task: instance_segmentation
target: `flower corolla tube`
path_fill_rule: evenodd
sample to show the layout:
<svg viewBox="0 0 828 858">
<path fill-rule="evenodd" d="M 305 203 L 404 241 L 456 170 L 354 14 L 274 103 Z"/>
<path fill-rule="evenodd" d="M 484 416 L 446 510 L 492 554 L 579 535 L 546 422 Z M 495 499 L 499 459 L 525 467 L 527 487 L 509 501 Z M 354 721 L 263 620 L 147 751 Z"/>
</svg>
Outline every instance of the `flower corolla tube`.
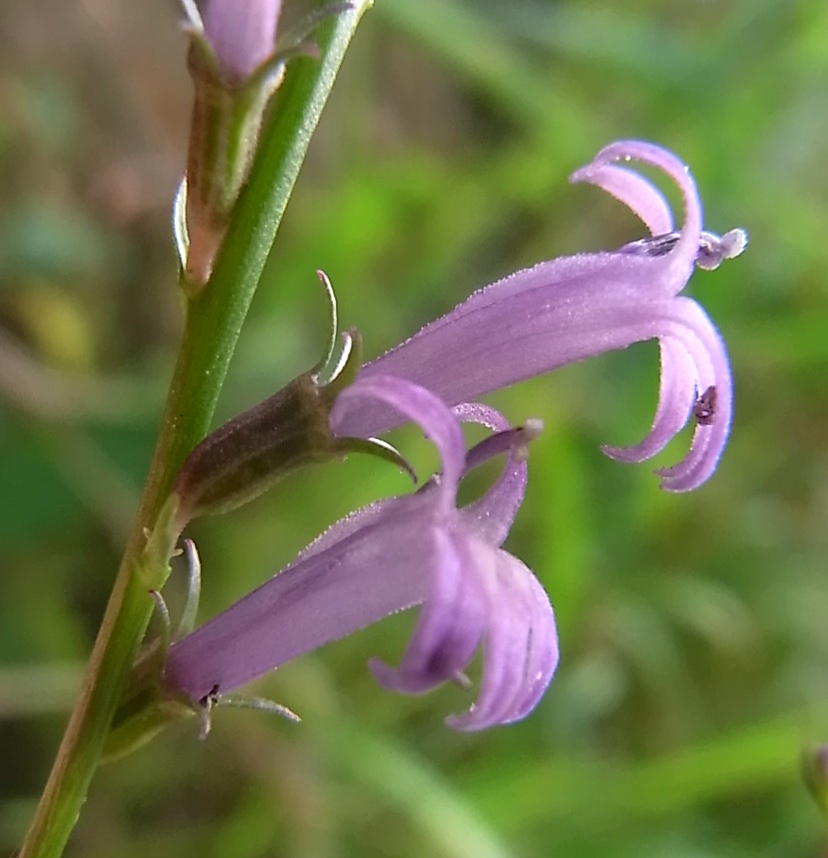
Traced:
<svg viewBox="0 0 828 858">
<path fill-rule="evenodd" d="M 527 566 L 501 548 L 524 494 L 527 476 L 526 447 L 540 429 L 536 422 L 511 430 L 498 412 L 482 405 L 463 405 L 451 411 L 435 394 L 409 381 L 373 373 L 340 393 L 332 414 L 333 425 L 374 400 L 419 424 L 440 453 L 441 471 L 414 494 L 382 500 L 340 521 L 302 552 L 293 564 L 170 648 L 165 669 L 167 687 L 196 704 L 233 691 L 286 662 L 399 611 L 421 605 L 418 623 L 398 668 L 373 659 L 370 667 L 381 686 L 404 693 L 421 694 L 449 680 L 466 685 L 465 669 L 482 643 L 484 653 L 480 696 L 467 712 L 447 718 L 448 725 L 461 730 L 477 730 L 518 720 L 533 710 L 552 678 L 559 656 L 554 614 L 544 589 Z M 465 473 L 494 455 L 506 453 L 506 465 L 498 480 L 480 500 L 459 509 L 456 504 L 457 487 Z M 497 431 L 466 454 L 460 421 L 481 422 Z"/>
<path fill-rule="evenodd" d="M 679 464 L 657 471 L 666 490 L 687 491 L 701 485 L 714 471 L 729 434 L 732 406 L 732 382 L 726 347 L 710 318 L 696 301 L 680 295 L 696 267 L 709 270 L 740 253 L 747 243 L 746 233 L 738 228 L 721 236 L 702 230 L 701 206 L 692 175 L 678 158 L 654 144 L 626 140 L 606 146 L 591 163 L 572 174 L 571 181 L 593 183 L 626 204 L 644 223 L 653 237 L 631 243 L 613 252 L 582 253 L 545 262 L 511 275 L 478 291 L 453 310 L 361 369 L 362 379 L 381 374 L 409 379 L 432 390 L 451 406 L 567 364 L 655 337 L 659 341 L 661 353 L 660 395 L 652 429 L 640 444 L 628 447 L 603 447 L 605 454 L 625 462 L 639 462 L 655 456 L 693 418 L 695 429 L 689 453 Z M 401 422 L 397 413 L 378 403 L 347 415 L 336 429 L 342 435 L 369 436 L 384 432 Z M 683 199 L 684 223 L 677 231 L 665 198 L 651 182 L 618 161 L 640 161 L 660 170 L 677 184 Z"/>
</svg>

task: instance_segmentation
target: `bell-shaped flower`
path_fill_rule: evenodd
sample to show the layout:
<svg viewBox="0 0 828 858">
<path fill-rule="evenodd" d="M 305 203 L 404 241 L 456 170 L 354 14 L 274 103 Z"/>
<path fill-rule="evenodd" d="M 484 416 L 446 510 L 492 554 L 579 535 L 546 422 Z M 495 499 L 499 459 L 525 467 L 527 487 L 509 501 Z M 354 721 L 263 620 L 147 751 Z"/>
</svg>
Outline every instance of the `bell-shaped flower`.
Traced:
<svg viewBox="0 0 828 858">
<path fill-rule="evenodd" d="M 639 462 L 658 454 L 692 417 L 696 425 L 689 454 L 675 466 L 660 470 L 663 488 L 679 492 L 696 488 L 712 474 L 727 440 L 731 421 L 732 389 L 728 357 L 720 335 L 698 302 L 680 295 L 696 267 L 710 269 L 741 252 L 748 240 L 743 230 L 733 230 L 721 237 L 702 230 L 701 206 L 693 180 L 686 166 L 670 153 L 653 144 L 627 140 L 604 147 L 591 164 L 573 173 L 572 181 L 594 183 L 626 204 L 646 225 L 653 237 L 632 243 L 614 252 L 585 253 L 548 261 L 509 276 L 473 294 L 468 300 L 363 368 L 360 378 L 388 375 L 409 379 L 434 391 L 451 406 L 561 366 L 656 337 L 661 347 L 661 392 L 652 430 L 640 444 L 627 448 L 604 447 L 606 454 L 624 461 Z M 641 161 L 666 173 L 677 185 L 683 198 L 684 224 L 676 232 L 670 210 L 661 192 L 639 174 L 615 161 Z M 389 408 L 377 405 L 347 415 L 336 428 L 339 434 L 369 436 L 384 432 L 401 421 Z"/>
<path fill-rule="evenodd" d="M 484 406 L 464 406 L 452 412 L 437 396 L 411 382 L 377 374 L 358 381 L 340 394 L 333 413 L 334 423 L 375 400 L 420 425 L 439 451 L 443 470 L 415 494 L 380 501 L 339 522 L 303 551 L 294 563 L 234 605 L 170 647 L 165 669 L 166 686 L 196 704 L 208 704 L 284 663 L 401 610 L 422 605 L 416 628 L 398 669 L 374 660 L 370 666 L 382 686 L 405 693 L 423 693 L 448 680 L 466 684 L 465 670 L 481 643 L 484 649 L 481 689 L 477 702 L 465 713 L 448 719 L 449 726 L 462 730 L 476 730 L 521 719 L 536 705 L 550 681 L 559 657 L 553 612 L 542 586 L 527 567 L 501 548 L 523 496 L 526 480 L 526 445 L 537 433 L 538 425 L 509 430 L 500 414 Z M 509 454 L 502 476 L 480 500 L 459 510 L 456 505 L 457 486 L 465 473 L 495 454 Z M 481 421 L 497 431 L 466 455 L 460 420 Z"/>
</svg>

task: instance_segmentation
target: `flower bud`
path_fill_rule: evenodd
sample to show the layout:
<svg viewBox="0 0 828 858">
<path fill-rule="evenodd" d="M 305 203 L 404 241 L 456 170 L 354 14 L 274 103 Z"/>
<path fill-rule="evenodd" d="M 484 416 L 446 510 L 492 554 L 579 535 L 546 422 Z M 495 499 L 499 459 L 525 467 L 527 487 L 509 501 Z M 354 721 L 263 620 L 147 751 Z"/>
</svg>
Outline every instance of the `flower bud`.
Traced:
<svg viewBox="0 0 828 858">
<path fill-rule="evenodd" d="M 281 4 L 272 0 L 209 0 L 203 21 L 196 10 L 188 5 L 190 44 L 187 64 L 195 86 L 186 177 L 186 218 L 188 241 L 185 263 L 185 284 L 195 292 L 207 282 L 233 206 L 247 178 L 257 143 L 264 111 L 284 76 L 284 59 L 275 54 L 276 30 Z"/>
<path fill-rule="evenodd" d="M 269 59 L 274 51 L 278 23 L 282 4 L 281 0 L 208 0 L 203 17 L 204 38 L 209 42 L 225 80 L 231 83 L 242 83 L 253 74 L 255 70 Z"/>
<path fill-rule="evenodd" d="M 189 294 L 196 294 L 208 281 L 233 208 L 248 177 L 258 143 L 264 113 L 284 77 L 286 65 L 294 56 L 318 56 L 318 48 L 309 38 L 315 28 L 328 17 L 351 8 L 349 3 L 329 4 L 307 15 L 293 31 L 276 38 L 282 0 L 209 0 L 202 20 L 193 0 L 182 0 L 189 18 L 186 28 L 191 36 L 188 66 L 195 86 L 185 185 L 175 208 L 176 235 L 184 273 L 183 283 Z"/>
</svg>

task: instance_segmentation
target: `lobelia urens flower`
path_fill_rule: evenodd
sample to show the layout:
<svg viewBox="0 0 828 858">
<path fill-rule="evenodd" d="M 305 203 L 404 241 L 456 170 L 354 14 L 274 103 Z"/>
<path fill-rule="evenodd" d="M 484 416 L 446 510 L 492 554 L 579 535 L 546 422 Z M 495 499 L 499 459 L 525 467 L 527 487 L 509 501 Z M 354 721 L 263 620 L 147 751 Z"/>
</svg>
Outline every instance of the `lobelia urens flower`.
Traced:
<svg viewBox="0 0 828 858">
<path fill-rule="evenodd" d="M 510 431 L 500 414 L 484 406 L 463 406 L 453 412 L 433 393 L 410 382 L 377 374 L 356 382 L 340 394 L 332 414 L 333 425 L 373 399 L 420 425 L 439 451 L 443 470 L 415 494 L 380 501 L 339 522 L 313 543 L 289 567 L 200 628 L 170 646 L 165 671 L 167 688 L 197 704 L 222 696 L 286 662 L 396 612 L 422 604 L 418 623 L 398 669 L 373 660 L 370 667 L 381 686 L 405 693 L 423 693 L 446 681 L 468 682 L 463 672 L 482 641 L 485 650 L 479 700 L 466 713 L 447 718 L 448 725 L 461 730 L 476 730 L 521 719 L 533 709 L 551 680 L 559 657 L 553 612 L 546 593 L 528 568 L 501 548 L 523 496 L 526 482 L 526 444 L 540 431 L 537 424 Z M 459 510 L 456 505 L 457 486 L 466 472 L 492 456 L 507 451 L 508 460 L 500 479 L 479 501 Z M 484 423 L 498 431 L 466 455 L 460 419 Z"/>
<path fill-rule="evenodd" d="M 629 206 L 647 226 L 652 237 L 632 242 L 613 252 L 589 253 L 549 261 L 497 281 L 359 371 L 356 381 L 337 395 L 324 433 L 326 454 L 410 420 L 420 423 L 439 450 L 444 470 L 415 495 L 378 502 L 334 526 L 279 575 L 170 648 L 164 679 L 173 696 L 204 706 L 280 664 L 400 610 L 422 604 L 419 622 L 399 669 L 372 662 L 375 677 L 388 688 L 416 694 L 448 680 L 464 681 L 463 671 L 482 639 L 485 645 L 481 698 L 466 714 L 448 719 L 451 726 L 469 731 L 515 720 L 532 710 L 551 679 L 558 657 L 554 619 L 548 599 L 532 573 L 500 548 L 523 496 L 526 476 L 525 447 L 536 429 L 507 430 L 504 419 L 485 406 L 451 405 L 569 363 L 650 338 L 659 339 L 662 367 L 659 401 L 652 429 L 640 444 L 626 448 L 604 447 L 609 456 L 634 463 L 654 456 L 693 418 L 696 426 L 689 454 L 677 465 L 660 471 L 664 488 L 679 492 L 697 487 L 713 473 L 729 434 L 733 389 L 725 346 L 711 321 L 696 302 L 679 295 L 696 267 L 710 270 L 743 251 L 748 238 L 742 229 L 721 236 L 702 230 L 701 207 L 691 175 L 675 156 L 652 144 L 630 141 L 609 145 L 571 179 L 596 184 Z M 220 432 L 194 459 L 197 481 L 185 480 L 183 495 L 212 496 L 214 485 L 234 503 L 248 493 L 237 489 L 235 459 L 215 478 L 201 467 L 226 440 Z M 510 453 L 504 474 L 480 502 L 457 510 L 455 490 L 464 472 L 504 450 Z M 684 201 L 684 225 L 676 231 L 666 199 L 648 180 L 617 162 L 637 159 L 661 170 L 677 183 Z M 487 423 L 496 433 L 465 456 L 457 418 Z M 239 423 L 259 430 L 258 411 Z M 262 458 L 254 444 L 251 462 Z"/>
<path fill-rule="evenodd" d="M 741 252 L 748 238 L 743 230 L 732 230 L 721 237 L 702 230 L 701 206 L 690 171 L 675 156 L 654 144 L 624 140 L 605 147 L 589 165 L 573 173 L 572 181 L 595 184 L 623 202 L 645 223 L 653 237 L 629 244 L 614 252 L 585 253 L 544 262 L 511 275 L 473 294 L 469 299 L 360 370 L 360 379 L 382 374 L 405 378 L 429 388 L 452 405 L 573 362 L 656 337 L 661 349 L 660 397 L 652 429 L 641 443 L 627 448 L 603 447 L 605 454 L 626 462 L 639 462 L 658 454 L 693 416 L 696 426 L 689 454 L 678 464 L 658 471 L 665 489 L 682 492 L 697 487 L 712 475 L 726 442 L 731 421 L 732 387 L 728 357 L 720 335 L 698 302 L 679 295 L 696 267 L 710 269 Z M 678 185 L 684 202 L 684 224 L 675 232 L 669 207 L 661 193 L 644 177 L 613 162 L 637 160 L 660 169 Z M 378 404 L 350 413 L 337 425 L 338 434 L 367 436 L 382 433 L 402 421 L 389 409 Z"/>
</svg>

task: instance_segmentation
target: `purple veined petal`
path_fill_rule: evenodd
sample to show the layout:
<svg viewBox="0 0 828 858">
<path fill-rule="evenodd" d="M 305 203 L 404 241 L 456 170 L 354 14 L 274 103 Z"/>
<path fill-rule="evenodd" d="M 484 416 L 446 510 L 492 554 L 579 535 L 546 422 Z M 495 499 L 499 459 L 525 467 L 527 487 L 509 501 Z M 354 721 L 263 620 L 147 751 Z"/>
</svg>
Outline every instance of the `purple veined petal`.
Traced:
<svg viewBox="0 0 828 858">
<path fill-rule="evenodd" d="M 719 387 L 717 380 L 721 376 L 725 400 L 713 431 L 700 425 L 687 460 L 666 472 L 665 488 L 688 490 L 711 474 L 726 439 L 730 418 L 730 379 L 723 345 L 709 320 L 702 312 L 689 327 L 702 321 L 708 332 L 700 339 L 688 330 L 673 331 L 674 325 L 687 329 L 680 302 L 675 308 L 668 306 L 685 286 L 701 254 L 704 266 L 738 254 L 747 240 L 743 230 L 732 230 L 727 239 L 700 232 L 701 208 L 693 180 L 680 160 L 656 146 L 632 140 L 606 146 L 591 164 L 576 173 L 573 178 L 603 186 L 638 212 L 653 229 L 669 228 L 668 213 L 661 194 L 647 180 L 614 163 L 617 159 L 640 160 L 663 171 L 679 185 L 684 199 L 684 224 L 680 232 L 665 233 L 671 239 L 662 253 L 626 246 L 620 252 L 584 254 L 553 260 L 515 273 L 477 292 L 445 316 L 425 326 L 417 334 L 361 369 L 360 378 L 387 373 L 425 386 L 450 404 L 464 401 L 581 360 L 652 338 L 684 342 L 689 356 L 681 356 L 677 346 L 670 345 L 664 371 L 683 377 L 691 362 L 697 366 L 696 393 Z M 665 379 L 652 431 L 642 443 L 626 450 L 608 448 L 609 453 L 625 459 L 648 456 L 663 447 L 687 414 L 692 391 Z M 378 404 L 344 415 L 337 431 L 354 436 L 376 435 L 399 425 L 399 418 Z M 712 370 L 708 352 L 717 354 Z"/>
<path fill-rule="evenodd" d="M 431 498 L 425 496 L 428 491 L 438 488 L 432 484 L 427 484 L 414 495 L 406 495 L 384 498 L 358 509 L 332 525 L 299 552 L 293 565 L 307 559 L 344 541 L 354 534 L 369 527 L 400 518 L 412 517 L 431 504 Z"/>
<path fill-rule="evenodd" d="M 666 471 L 659 471 L 665 478 L 661 487 L 673 491 L 687 491 L 703 483 L 714 470 L 729 433 L 732 403 L 732 387 L 728 360 L 723 342 L 709 318 L 698 304 L 690 299 L 680 297 L 637 305 L 604 305 L 588 309 L 588 321 L 575 312 L 571 313 L 568 330 L 564 325 L 556 333 L 555 348 L 565 350 L 587 332 L 607 348 L 621 348 L 624 342 L 631 343 L 652 338 L 666 338 L 682 346 L 688 357 L 681 362 L 685 370 L 680 376 L 690 388 L 683 394 L 677 391 L 675 395 L 685 401 L 711 386 L 717 390 L 716 414 L 710 424 L 697 426 L 690 453 L 686 459 Z M 548 332 L 541 331 L 545 321 L 541 312 L 524 323 L 523 338 L 513 337 L 499 353 L 497 371 L 504 370 L 511 362 L 510 349 L 517 364 L 528 355 L 531 360 L 536 344 L 539 352 L 548 347 Z M 662 436 L 654 446 L 663 446 L 669 438 Z M 674 411 L 687 414 L 680 402 Z M 663 432 L 667 424 L 661 423 L 659 427 Z M 673 426 L 680 425 L 674 415 Z M 689 371 L 690 362 L 695 369 Z"/>
<path fill-rule="evenodd" d="M 515 272 L 476 291 L 447 314 L 429 323 L 413 336 L 378 359 L 394 353 L 426 333 L 433 334 L 445 327 L 453 327 L 466 316 L 478 313 L 488 307 L 502 312 L 515 298 L 542 293 L 547 303 L 565 306 L 604 296 L 608 299 L 617 294 L 658 299 L 665 290 L 659 284 L 658 271 L 665 268 L 663 258 L 660 262 L 633 255 L 602 251 L 555 258 Z"/>
<path fill-rule="evenodd" d="M 465 466 L 465 443 L 457 420 L 442 400 L 425 387 L 406 379 L 380 374 L 373 374 L 369 377 L 359 377 L 355 383 L 340 393 L 331 414 L 331 425 L 335 433 L 341 436 L 348 434 L 339 430 L 345 414 L 362 411 L 366 404 L 359 400 L 371 399 L 380 401 L 421 426 L 425 434 L 436 446 L 440 455 L 443 478 L 441 482 L 446 488 L 451 487 L 451 503 Z"/>
<path fill-rule="evenodd" d="M 684 206 L 684 220 L 680 237 L 672 251 L 663 258 L 668 260 L 672 277 L 667 279 L 681 285 L 671 294 L 677 294 L 683 287 L 692 272 L 699 251 L 702 222 L 701 206 L 695 183 L 686 165 L 670 152 L 656 145 L 641 141 L 627 140 L 613 143 L 603 148 L 589 165 L 575 172 L 571 178 L 572 181 L 585 181 L 599 184 L 606 175 L 602 168 L 618 160 L 643 162 L 662 171 L 678 185 L 682 195 Z M 647 196 L 644 200 L 646 216 L 651 214 L 652 198 Z M 631 206 L 633 210 L 646 222 L 646 217 Z"/>
<path fill-rule="evenodd" d="M 288 661 L 399 611 L 418 605 L 427 597 L 432 581 L 422 570 L 437 568 L 439 547 L 427 528 L 412 527 L 408 516 L 401 521 L 385 521 L 351 536 L 305 560 L 297 562 L 170 647 L 165 670 L 166 683 L 196 702 L 217 687 L 222 694 L 232 691 Z"/>
<path fill-rule="evenodd" d="M 452 408 L 452 412 L 461 422 L 480 424 L 494 432 L 504 432 L 510 429 L 511 425 L 505 417 L 493 407 L 480 403 L 472 403 L 464 402 L 456 405 Z"/>
<path fill-rule="evenodd" d="M 364 367 L 359 378 L 388 373 L 427 386 L 447 402 L 459 402 L 550 371 L 561 366 L 664 334 L 658 325 L 665 308 L 673 298 L 642 300 L 640 284 L 653 276 L 653 260 L 631 255 L 601 256 L 601 270 L 606 259 L 614 270 L 605 274 L 599 269 L 590 283 L 587 275 L 562 284 L 560 289 L 535 288 L 513 295 L 501 305 L 487 305 L 473 312 L 465 312 L 454 318 L 450 327 L 434 328 L 427 326 L 418 335 Z M 379 434 L 401 422 L 385 408 L 364 408 L 346 415 L 337 432 L 351 435 Z"/>
<path fill-rule="evenodd" d="M 685 330 L 692 331 L 693 335 L 686 340 L 699 370 L 698 387 L 699 394 L 712 385 L 716 390 L 716 400 L 715 413 L 708 424 L 698 422 L 694 433 L 689 454 L 679 463 L 671 467 L 657 470 L 657 474 L 663 477 L 662 487 L 671 491 L 688 491 L 703 483 L 714 471 L 726 443 L 731 426 L 733 393 L 729 362 L 723 341 L 707 315 L 696 302 L 686 298 L 676 299 L 676 308 L 681 314 Z"/>
<path fill-rule="evenodd" d="M 512 674 L 511 684 L 502 690 L 500 702 L 489 712 L 488 723 L 509 724 L 526 717 L 536 706 L 545 692 L 556 670 L 559 659 L 558 639 L 553 612 L 547 594 L 537 579 L 531 573 L 525 580 L 527 587 L 526 615 L 522 620 L 529 629 L 525 639 L 526 645 L 521 651 L 522 668 Z"/>
<path fill-rule="evenodd" d="M 475 446 L 466 455 L 466 474 L 493 456 L 506 453 L 506 460 L 501 473 L 497 480 L 481 498 L 462 508 L 459 512 L 466 524 L 471 527 L 477 536 L 493 545 L 500 546 L 507 537 L 524 497 L 528 476 L 527 462 L 516 455 L 515 446 L 526 432 L 524 428 L 511 429 L 507 420 L 495 409 L 479 403 L 463 403 L 453 408 L 453 412 L 464 422 L 475 422 L 492 429 L 494 433 Z"/>
<path fill-rule="evenodd" d="M 639 217 L 653 236 L 673 232 L 673 219 L 671 210 L 663 194 L 647 179 L 634 171 L 612 164 L 605 164 L 596 167 L 588 166 L 575 171 L 569 179 L 574 183 L 583 181 L 596 185 L 623 203 Z"/>
<path fill-rule="evenodd" d="M 526 569 L 524 574 L 519 561 L 503 552 L 495 560 L 493 572 L 499 586 L 491 591 L 491 616 L 484 644 L 484 667 L 479 697 L 473 708 L 464 716 L 450 720 L 451 726 L 468 730 L 480 729 L 513 721 L 517 703 L 523 700 L 530 679 L 527 670 L 527 664 L 536 632 L 530 620 L 532 612 L 530 579 L 534 576 Z"/>
<path fill-rule="evenodd" d="M 371 659 L 370 667 L 377 682 L 386 689 L 411 694 L 424 693 L 453 678 L 466 667 L 480 643 L 484 632 L 488 607 L 481 591 L 475 584 L 476 571 L 467 566 L 465 557 L 450 534 L 438 529 L 435 533 L 439 568 L 434 571 L 432 589 L 421 609 L 417 624 L 398 669 L 394 669 L 377 659 Z"/>
<path fill-rule="evenodd" d="M 651 432 L 638 444 L 624 447 L 602 446 L 602 451 L 611 458 L 628 463 L 639 463 L 657 455 L 686 424 L 689 418 L 696 394 L 697 380 L 695 363 L 683 343 L 663 336 L 659 343 L 661 354 L 661 375 L 659 401 Z"/>
<path fill-rule="evenodd" d="M 548 684 L 557 663 L 557 637 L 551 605 L 530 570 L 515 558 L 500 550 L 493 552 L 484 542 L 469 543 L 470 561 L 481 569 L 480 576 L 486 587 L 489 606 L 489 618 L 484 644 L 483 675 L 478 700 L 466 713 L 449 717 L 446 722 L 451 728 L 467 731 L 479 730 L 516 720 L 526 708 L 527 699 L 537 699 Z M 538 590 L 543 594 L 544 612 L 539 611 L 537 602 Z M 540 665 L 537 655 L 546 652 L 547 662 Z M 556 643 L 549 647 L 549 637 Z"/>
<path fill-rule="evenodd" d="M 717 387 L 717 415 L 710 426 L 698 426 L 690 458 L 667 472 L 663 487 L 675 491 L 686 491 L 702 483 L 712 472 L 727 439 L 732 395 L 729 367 L 723 343 L 709 318 L 695 301 L 681 297 L 644 301 L 638 296 L 603 294 L 601 300 L 552 305 L 540 289 L 513 296 L 504 308 L 487 308 L 459 317 L 452 328 L 410 342 L 363 368 L 366 377 L 380 369 L 430 384 L 433 390 L 449 402 L 497 389 L 568 363 L 644 340 L 666 338 L 683 344 L 695 365 L 698 393 L 710 386 Z M 365 409 L 356 414 L 356 421 L 342 427 L 351 435 L 370 428 L 372 435 L 383 424 L 397 425 L 387 413 Z"/>
<path fill-rule="evenodd" d="M 701 485 L 713 472 L 726 443 L 729 432 L 732 410 L 732 384 L 728 359 L 721 337 L 702 308 L 692 299 L 680 297 L 652 305 L 653 314 L 647 323 L 661 331 L 654 336 L 662 336 L 681 344 L 695 367 L 694 395 L 711 386 L 716 388 L 716 413 L 708 425 L 697 425 L 688 455 L 675 466 L 655 471 L 663 478 L 661 488 L 676 492 L 688 491 Z M 628 310 L 627 314 L 631 325 L 636 324 L 634 310 Z"/>
<path fill-rule="evenodd" d="M 412 338 L 363 367 L 360 379 L 382 373 L 405 378 L 432 389 L 447 403 L 462 402 L 570 363 L 632 344 L 629 332 L 613 324 L 613 312 L 633 309 L 646 318 L 649 302 L 662 300 L 658 293 L 673 292 L 673 287 L 660 287 L 657 282 L 666 268 L 663 260 L 628 254 L 592 254 L 554 260 L 517 273 L 478 292 L 446 316 L 425 327 Z M 380 434 L 402 422 L 395 415 L 379 405 L 349 412 L 337 428 L 338 434 L 361 436 Z M 640 340 L 659 336 L 660 331 L 650 331 Z"/>
<path fill-rule="evenodd" d="M 281 0 L 209 0 L 202 14 L 205 35 L 212 47 L 221 68 L 230 81 L 242 82 L 273 54 L 277 28 L 282 4 Z"/>
<path fill-rule="evenodd" d="M 522 695 L 511 708 L 510 717 L 503 723 L 509 723 L 526 717 L 536 706 L 548 687 L 557 667 L 559 659 L 558 640 L 554 617 L 549 598 L 541 584 L 533 575 L 529 581 L 532 591 L 532 609 L 529 620 L 532 630 L 526 662 L 526 680 Z"/>
<path fill-rule="evenodd" d="M 512 456 L 507 461 L 497 481 L 482 497 L 458 511 L 465 523 L 479 538 L 494 546 L 500 546 L 507 538 L 524 498 L 528 476 L 528 470 L 525 462 L 516 462 Z"/>
</svg>

